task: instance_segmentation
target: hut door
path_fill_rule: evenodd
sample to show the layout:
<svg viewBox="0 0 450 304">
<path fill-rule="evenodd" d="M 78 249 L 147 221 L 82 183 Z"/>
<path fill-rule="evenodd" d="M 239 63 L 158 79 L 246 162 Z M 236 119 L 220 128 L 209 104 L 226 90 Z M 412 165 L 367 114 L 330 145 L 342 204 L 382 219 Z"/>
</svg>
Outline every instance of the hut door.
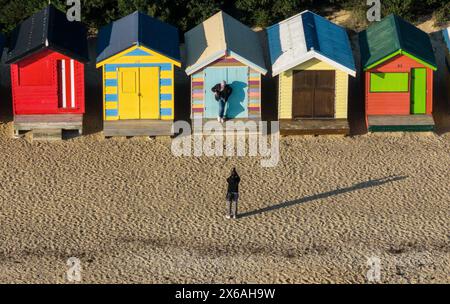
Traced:
<svg viewBox="0 0 450 304">
<path fill-rule="evenodd" d="M 140 73 L 139 77 L 140 81 L 140 119 L 160 119 L 159 90 L 159 67 L 147 67 L 145 68 L 140 68 Z"/>
<path fill-rule="evenodd" d="M 315 71 L 294 71 L 293 78 L 293 87 L 292 108 L 292 112 L 293 118 L 313 118 L 314 89 L 315 83 Z"/>
<path fill-rule="evenodd" d="M 426 90 L 427 92 L 426 85 L 427 80 L 426 73 L 426 69 L 422 68 L 413 68 L 411 74 L 411 114 L 426 114 Z"/>
<path fill-rule="evenodd" d="M 227 118 L 248 118 L 248 83 L 249 71 L 248 67 L 231 67 L 227 69 L 227 82 L 232 88 L 232 94 L 229 99 L 227 103 L 226 114 Z"/>
<path fill-rule="evenodd" d="M 314 117 L 321 118 L 333 118 L 335 114 L 335 71 L 316 71 L 314 98 Z"/>
<path fill-rule="evenodd" d="M 293 118 L 333 118 L 335 113 L 335 71 L 294 71 L 293 78 L 293 83 L 292 112 Z"/>
<path fill-rule="evenodd" d="M 217 118 L 219 109 L 218 103 L 215 99 L 214 93 L 210 90 L 217 84 L 220 83 L 224 80 L 227 80 L 227 68 L 217 68 L 211 67 L 206 69 L 204 73 L 205 81 L 205 113 L 204 111 L 205 118 L 211 119 L 213 118 Z"/>
<path fill-rule="evenodd" d="M 140 119 L 140 110 L 139 87 L 139 68 L 119 68 L 119 119 Z"/>
</svg>

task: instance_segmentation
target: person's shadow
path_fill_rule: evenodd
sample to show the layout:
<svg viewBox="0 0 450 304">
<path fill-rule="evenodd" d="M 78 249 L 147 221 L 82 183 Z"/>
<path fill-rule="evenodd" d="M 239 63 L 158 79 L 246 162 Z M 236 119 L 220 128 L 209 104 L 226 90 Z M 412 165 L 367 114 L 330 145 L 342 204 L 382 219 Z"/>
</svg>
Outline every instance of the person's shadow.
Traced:
<svg viewBox="0 0 450 304">
<path fill-rule="evenodd" d="M 226 117 L 231 119 L 240 117 L 238 116 L 245 112 L 245 107 L 248 105 L 244 105 L 244 101 L 246 100 L 246 96 L 247 84 L 241 81 L 233 81 L 230 85 L 232 89 L 232 93 L 227 102 Z"/>
<path fill-rule="evenodd" d="M 284 202 L 279 204 L 243 213 L 238 216 L 241 218 L 248 217 L 264 213 L 278 210 L 284 208 L 290 207 L 301 204 L 342 194 L 363 189 L 367 188 L 380 186 L 389 183 L 398 181 L 403 180 L 407 178 L 407 176 L 389 176 L 389 177 L 363 182 L 354 185 L 350 187 L 338 189 L 331 191 L 313 195 L 302 198 L 296 200 Z"/>
</svg>

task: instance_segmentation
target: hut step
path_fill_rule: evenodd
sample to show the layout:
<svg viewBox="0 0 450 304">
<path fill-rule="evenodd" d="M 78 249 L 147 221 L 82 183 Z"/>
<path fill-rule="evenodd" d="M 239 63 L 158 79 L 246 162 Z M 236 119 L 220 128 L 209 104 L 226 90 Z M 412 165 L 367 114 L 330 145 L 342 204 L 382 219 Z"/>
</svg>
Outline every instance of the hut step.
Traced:
<svg viewBox="0 0 450 304">
<path fill-rule="evenodd" d="M 62 138 L 62 129 L 34 129 L 36 130 L 32 130 L 32 137 L 33 141 L 54 141 L 61 140 Z"/>
</svg>

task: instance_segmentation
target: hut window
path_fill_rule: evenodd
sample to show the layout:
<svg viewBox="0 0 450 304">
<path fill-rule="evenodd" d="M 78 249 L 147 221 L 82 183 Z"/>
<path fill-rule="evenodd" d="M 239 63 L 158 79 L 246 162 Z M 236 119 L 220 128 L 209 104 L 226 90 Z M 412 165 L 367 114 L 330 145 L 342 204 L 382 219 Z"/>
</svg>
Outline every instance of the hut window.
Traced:
<svg viewBox="0 0 450 304">
<path fill-rule="evenodd" d="M 370 92 L 409 92 L 409 73 L 370 73 Z"/>
<path fill-rule="evenodd" d="M 51 63 L 47 60 L 42 60 L 31 63 L 27 64 L 19 64 L 18 68 L 19 72 L 19 86 L 52 86 L 52 76 Z"/>
</svg>

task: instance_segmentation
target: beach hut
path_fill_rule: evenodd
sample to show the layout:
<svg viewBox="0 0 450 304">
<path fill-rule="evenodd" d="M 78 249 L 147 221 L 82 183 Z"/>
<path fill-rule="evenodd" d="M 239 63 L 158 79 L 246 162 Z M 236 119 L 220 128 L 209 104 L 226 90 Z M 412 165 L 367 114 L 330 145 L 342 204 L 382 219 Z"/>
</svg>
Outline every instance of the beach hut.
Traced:
<svg viewBox="0 0 450 304">
<path fill-rule="evenodd" d="M 219 12 L 185 34 L 186 50 L 187 54 L 186 65 L 186 72 L 191 78 L 191 118 L 202 120 L 216 119 L 218 115 L 218 105 L 211 90 L 213 86 L 224 80 L 232 87 L 233 92 L 227 103 L 225 113 L 227 119 L 261 120 L 261 75 L 267 74 L 262 47 L 258 34 L 240 22 L 223 12 Z"/>
<path fill-rule="evenodd" d="M 445 50 L 446 58 L 446 65 L 449 72 L 450 72 L 450 26 L 449 28 L 442 30 L 443 38 L 444 36 L 444 41 L 447 47 L 446 52 Z"/>
<path fill-rule="evenodd" d="M 432 116 L 433 96 L 433 73 L 437 68 L 432 46 L 429 36 L 418 28 L 395 15 L 391 15 L 378 22 L 373 24 L 367 30 L 360 33 L 359 37 L 362 65 L 365 75 L 365 99 L 366 119 L 369 131 L 429 131 L 434 129 L 434 121 Z"/>
<path fill-rule="evenodd" d="M 348 98 L 349 76 L 355 77 L 356 69 L 348 35 L 345 29 L 310 11 L 305 11 L 279 23 L 267 28 L 267 33 L 273 76 L 278 76 L 279 87 L 278 98 L 278 112 L 281 134 L 349 134 L 348 113 Z"/>
<path fill-rule="evenodd" d="M 104 136 L 145 136 L 172 135 L 172 126 L 174 118 L 174 67 L 181 67 L 178 30 L 172 26 L 139 12 L 135 12 L 102 28 L 99 32 L 97 46 L 97 68 L 102 68 L 103 82 Z"/>
<path fill-rule="evenodd" d="M 6 57 L 6 63 L 11 64 L 11 79 L 13 103 L 14 125 L 14 133 L 17 138 L 24 131 L 33 131 L 33 137 L 37 137 L 37 134 L 47 134 L 51 138 L 61 139 L 62 130 L 77 130 L 81 134 L 85 109 L 84 64 L 88 61 L 87 30 L 80 22 L 71 22 L 67 20 L 66 14 L 56 9 L 53 5 L 49 5 L 21 23 L 12 33 L 9 48 Z"/>
<path fill-rule="evenodd" d="M 450 27 L 448 28 L 443 30 L 442 32 L 447 49 L 445 51 L 446 57 L 445 61 L 447 69 L 446 77 L 447 81 L 447 86 L 448 102 L 450 102 Z"/>
</svg>

